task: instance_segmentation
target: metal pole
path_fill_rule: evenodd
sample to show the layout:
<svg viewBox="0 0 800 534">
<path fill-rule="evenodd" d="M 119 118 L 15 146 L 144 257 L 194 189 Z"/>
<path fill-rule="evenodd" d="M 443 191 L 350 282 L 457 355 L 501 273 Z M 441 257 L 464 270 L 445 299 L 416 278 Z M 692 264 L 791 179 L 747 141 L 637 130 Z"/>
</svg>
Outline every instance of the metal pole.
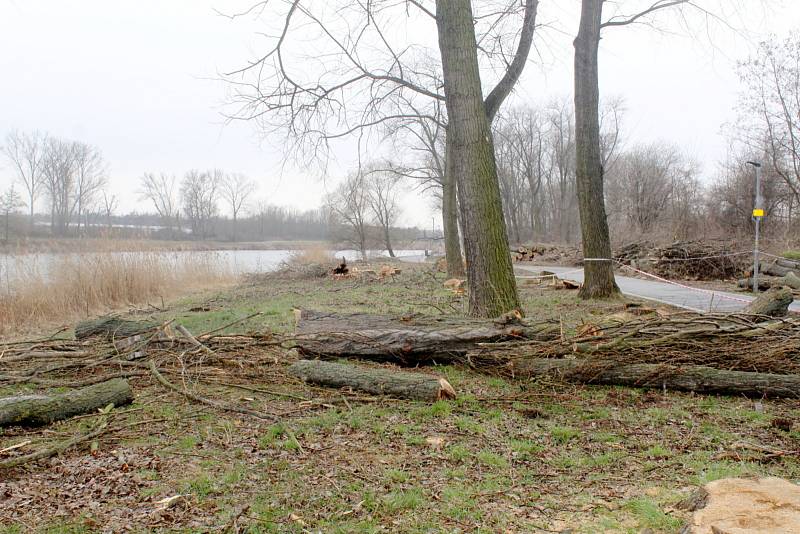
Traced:
<svg viewBox="0 0 800 534">
<path fill-rule="evenodd" d="M 753 293 L 757 295 L 758 291 L 759 257 L 759 244 L 760 222 L 763 215 L 763 201 L 760 189 L 760 182 L 761 164 L 757 162 L 750 161 L 746 162 L 755 168 L 755 199 L 753 213 L 755 224 L 754 260 L 753 267 Z"/>
</svg>

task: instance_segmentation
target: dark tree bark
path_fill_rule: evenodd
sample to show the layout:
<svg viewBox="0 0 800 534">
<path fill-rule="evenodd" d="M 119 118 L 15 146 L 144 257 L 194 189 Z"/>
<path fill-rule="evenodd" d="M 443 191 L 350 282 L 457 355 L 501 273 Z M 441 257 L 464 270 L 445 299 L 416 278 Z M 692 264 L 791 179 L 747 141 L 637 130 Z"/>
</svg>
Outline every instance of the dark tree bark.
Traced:
<svg viewBox="0 0 800 534">
<path fill-rule="evenodd" d="M 430 375 L 382 368 L 371 368 L 345 364 L 315 360 L 301 360 L 289 366 L 289 373 L 307 382 L 333 388 L 349 388 L 377 395 L 387 395 L 400 398 L 432 402 L 456 397 L 455 391 L 446 379 Z"/>
<path fill-rule="evenodd" d="M 445 244 L 445 253 L 448 278 L 457 278 L 462 279 L 466 277 L 462 253 L 459 231 L 457 189 L 451 155 L 452 150 L 446 148 L 445 163 L 445 170 L 442 185 L 442 199 L 443 229 Z"/>
<path fill-rule="evenodd" d="M 510 310 L 520 308 L 504 219 L 489 119 L 483 101 L 471 4 L 470 0 L 436 0 L 436 15 L 448 119 L 447 145 L 456 179 L 467 266 L 470 315 L 484 317 L 498 316 Z"/>
<path fill-rule="evenodd" d="M 302 310 L 299 316 L 294 340 L 298 348 L 305 354 L 332 359 L 346 357 L 355 357 L 375 361 L 387 361 L 404 365 L 414 365 L 434 361 L 440 363 L 454 360 L 483 343 L 528 339 L 549 340 L 558 338 L 558 324 L 531 325 L 448 317 L 431 317 L 395 318 L 387 316 L 364 314 L 339 314 Z"/>
<path fill-rule="evenodd" d="M 603 186 L 604 175 L 600 142 L 599 107 L 598 53 L 600 35 L 603 0 L 583 0 L 579 31 L 574 43 L 575 52 L 574 65 L 576 140 L 576 184 L 582 233 L 584 258 L 588 258 L 584 265 L 584 284 L 579 293 L 582 298 L 605 298 L 620 293 L 614 279 L 609 230 L 606 216 Z"/>
<path fill-rule="evenodd" d="M 91 412 L 111 404 L 115 406 L 121 406 L 132 402 L 134 396 L 126 379 L 118 378 L 58 395 L 27 395 L 0 399 L 0 427 L 10 425 L 42 425 L 74 416 Z"/>
</svg>

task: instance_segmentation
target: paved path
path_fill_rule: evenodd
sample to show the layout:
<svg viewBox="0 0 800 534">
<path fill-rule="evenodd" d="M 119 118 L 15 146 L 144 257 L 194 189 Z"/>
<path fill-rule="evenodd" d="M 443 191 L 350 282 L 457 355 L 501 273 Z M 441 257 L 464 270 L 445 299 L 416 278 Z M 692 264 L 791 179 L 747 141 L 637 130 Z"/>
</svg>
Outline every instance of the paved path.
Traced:
<svg viewBox="0 0 800 534">
<path fill-rule="evenodd" d="M 753 297 L 747 294 L 692 289 L 654 280 L 646 280 L 617 275 L 615 277 L 622 292 L 627 295 L 668 304 L 690 310 L 702 312 L 714 311 L 719 312 L 732 312 L 742 309 Z M 578 282 L 583 282 L 583 270 L 579 268 L 544 266 L 532 266 L 515 264 L 515 269 L 520 277 L 533 276 L 540 271 L 545 270 L 558 274 L 563 274 L 563 278 L 574 280 Z M 800 312 L 800 303 L 795 302 L 790 307 L 791 311 Z"/>
</svg>

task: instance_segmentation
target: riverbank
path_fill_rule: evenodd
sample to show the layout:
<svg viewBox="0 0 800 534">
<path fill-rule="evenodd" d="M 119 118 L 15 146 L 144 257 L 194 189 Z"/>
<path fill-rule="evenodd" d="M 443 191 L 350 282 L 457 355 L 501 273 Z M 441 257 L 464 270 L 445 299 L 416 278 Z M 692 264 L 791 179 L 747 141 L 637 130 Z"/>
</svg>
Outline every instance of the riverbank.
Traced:
<svg viewBox="0 0 800 534">
<path fill-rule="evenodd" d="M 135 239 L 74 238 L 30 238 L 30 239 L 11 241 L 7 243 L 0 243 L 0 254 L 10 254 L 67 253 L 165 251 L 205 251 L 228 250 L 302 250 L 318 248 L 327 248 L 334 246 L 324 241 L 285 241 L 281 240 L 250 242 L 210 241 L 187 241 Z"/>
<path fill-rule="evenodd" d="M 139 251 L 127 253 L 74 253 L 48 256 L 47 262 L 31 261 L 29 256 L 15 257 L 10 261 L 0 257 L 0 300 L 0 337 L 30 334 L 50 328 L 66 328 L 77 320 L 98 314 L 122 311 L 142 307 L 148 310 L 162 309 L 167 301 L 183 295 L 226 286 L 235 282 L 237 275 L 214 255 L 201 252 L 189 252 L 177 254 L 154 251 Z"/>
<path fill-rule="evenodd" d="M 311 250 L 315 249 L 344 250 L 349 248 L 350 244 L 319 240 L 280 240 L 258 241 L 212 241 L 132 239 L 80 238 L 29 238 L 0 243 L 0 254 L 16 255 L 29 254 L 54 253 L 136 252 L 145 251 L 261 251 L 284 250 Z M 395 245 L 396 250 L 418 249 L 422 245 L 428 246 L 428 242 L 410 242 L 398 241 Z"/>
<path fill-rule="evenodd" d="M 773 475 L 793 479 L 800 477 L 800 463 L 795 455 L 769 456 L 768 450 L 795 451 L 800 434 L 771 425 L 775 419 L 793 420 L 798 401 L 753 400 L 623 388 L 568 385 L 551 380 L 527 381 L 490 377 L 453 364 L 414 370 L 444 376 L 458 392 L 458 399 L 426 404 L 308 386 L 285 375 L 293 354 L 269 343 L 269 333 L 293 331 L 296 307 L 323 311 L 460 316 L 465 298 L 443 288 L 444 275 L 425 265 L 402 264 L 398 276 L 342 279 L 288 272 L 252 276 L 237 286 L 178 299 L 161 310 L 131 311 L 130 318 L 179 322 L 196 335 L 222 328 L 218 334 L 253 333 L 259 337 L 194 355 L 173 351 L 158 360 L 172 382 L 193 393 L 270 415 L 274 421 L 214 409 L 164 389 L 146 370 L 130 379 L 137 398 L 132 406 L 120 410 L 113 423 L 117 431 L 53 459 L 6 472 L 0 483 L 0 516 L 7 532 L 180 529 L 197 531 L 224 530 L 231 525 L 249 532 L 565 532 L 676 532 L 689 515 L 676 505 L 702 483 L 727 476 Z M 525 282 L 519 287 L 527 315 L 557 322 L 567 336 L 584 323 L 624 308 L 623 300 L 584 303 L 571 291 Z M 32 440 L 13 454 L 26 453 L 90 428 L 92 418 L 61 422 L 38 431 L 12 428 L 0 436 L 0 449 Z M 0 394 L 36 389 L 20 385 L 0 387 Z M 736 449 L 741 442 L 769 445 L 767 449 Z M 360 268 L 379 270 L 384 261 Z"/>
</svg>

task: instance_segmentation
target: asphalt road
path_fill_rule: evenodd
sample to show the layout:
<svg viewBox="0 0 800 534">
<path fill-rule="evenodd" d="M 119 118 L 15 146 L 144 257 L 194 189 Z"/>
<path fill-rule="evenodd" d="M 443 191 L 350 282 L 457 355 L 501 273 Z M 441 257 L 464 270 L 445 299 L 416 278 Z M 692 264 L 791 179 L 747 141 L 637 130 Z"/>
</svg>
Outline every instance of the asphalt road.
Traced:
<svg viewBox="0 0 800 534">
<path fill-rule="evenodd" d="M 654 280 L 646 280 L 624 276 L 616 275 L 616 281 L 622 292 L 627 295 L 680 307 L 689 310 L 701 312 L 732 312 L 740 310 L 746 306 L 754 297 L 748 294 L 692 289 Z M 561 277 L 579 282 L 583 282 L 583 270 L 579 268 L 526 265 L 515 264 L 515 269 L 520 277 L 533 276 L 538 272 L 546 270 L 557 274 Z M 795 302 L 790 307 L 791 311 L 800 312 L 800 303 Z"/>
</svg>

